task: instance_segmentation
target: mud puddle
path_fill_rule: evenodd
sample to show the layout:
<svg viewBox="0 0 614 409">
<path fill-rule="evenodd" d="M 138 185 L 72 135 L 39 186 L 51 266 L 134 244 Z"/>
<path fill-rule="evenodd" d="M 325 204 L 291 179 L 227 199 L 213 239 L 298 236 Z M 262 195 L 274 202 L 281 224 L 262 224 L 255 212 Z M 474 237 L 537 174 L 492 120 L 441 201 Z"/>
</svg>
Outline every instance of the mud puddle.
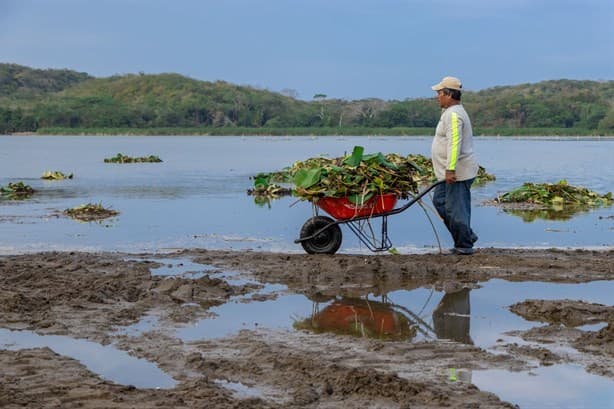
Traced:
<svg viewBox="0 0 614 409">
<path fill-rule="evenodd" d="M 0 328 L 0 349 L 12 350 L 17 351 L 32 348 L 48 348 L 61 355 L 75 359 L 85 365 L 89 370 L 107 380 L 123 385 L 130 385 L 140 388 L 174 388 L 177 383 L 174 379 L 162 371 L 154 364 L 146 360 L 134 357 L 125 352 L 108 345 L 104 346 L 95 342 L 70 338 L 65 336 L 51 335 L 39 335 L 31 331 L 13 331 Z"/>
<path fill-rule="evenodd" d="M 564 364 L 550 367 L 543 367 L 532 369 L 529 373 L 523 372 L 513 372 L 495 369 L 480 371 L 474 371 L 471 375 L 471 382 L 481 389 L 496 393 L 502 399 L 514 403 L 521 408 L 557 409 L 562 408 L 611 408 L 614 401 L 614 382 L 609 379 L 588 373 L 582 368 L 575 365 Z"/>
<path fill-rule="evenodd" d="M 589 373 L 582 366 L 563 363 L 556 357 L 574 355 L 573 349 L 566 346 L 530 342 L 508 333 L 526 330 L 543 324 L 525 320 L 509 310 L 509 306 L 526 299 L 573 299 L 591 303 L 608 304 L 614 291 L 614 281 L 598 281 L 580 284 L 565 284 L 534 282 L 512 282 L 496 279 L 487 282 L 443 291 L 425 288 L 393 291 L 384 295 L 358 298 L 337 296 L 330 299 L 311 299 L 302 295 L 286 295 L 258 302 L 248 302 L 244 299 L 233 301 L 211 309 L 216 317 L 200 320 L 193 326 L 180 329 L 176 336 L 186 342 L 232 336 L 243 329 L 304 329 L 317 333 L 330 333 L 367 338 L 414 342 L 445 339 L 479 347 L 496 354 L 503 354 L 520 346 L 528 351 L 531 369 L 527 371 L 452 369 L 460 374 L 454 381 L 472 383 L 482 390 L 491 392 L 522 407 L 606 407 L 613 399 L 614 382 L 610 379 Z M 580 331 L 594 331 L 603 328 L 604 323 L 577 326 Z M 543 352 L 552 350 L 558 353 Z"/>
<path fill-rule="evenodd" d="M 363 297 L 335 296 L 320 298 L 296 294 L 284 294 L 287 289 L 279 284 L 263 284 L 260 292 L 232 298 L 226 303 L 209 309 L 213 316 L 197 321 L 194 325 L 180 329 L 176 334 L 184 341 L 227 337 L 245 329 L 307 329 L 316 332 L 330 332 L 379 339 L 395 339 L 394 331 L 412 333 L 412 337 L 401 337 L 406 340 L 419 341 L 447 339 L 488 349 L 495 347 L 498 342 L 515 338 L 505 334 L 513 330 L 524 330 L 534 327 L 536 323 L 528 321 L 509 311 L 508 306 L 528 298 L 555 299 L 576 299 L 591 303 L 608 304 L 614 291 L 614 281 L 598 281 L 581 284 L 561 284 L 530 282 L 515 283 L 502 280 L 493 280 L 470 288 L 465 287 L 447 292 L 424 288 L 412 290 L 399 290 L 377 296 L 370 294 Z M 577 327 L 581 330 L 594 330 L 602 328 L 604 323 Z M 408 332 L 397 328 L 403 325 L 409 326 Z"/>
</svg>

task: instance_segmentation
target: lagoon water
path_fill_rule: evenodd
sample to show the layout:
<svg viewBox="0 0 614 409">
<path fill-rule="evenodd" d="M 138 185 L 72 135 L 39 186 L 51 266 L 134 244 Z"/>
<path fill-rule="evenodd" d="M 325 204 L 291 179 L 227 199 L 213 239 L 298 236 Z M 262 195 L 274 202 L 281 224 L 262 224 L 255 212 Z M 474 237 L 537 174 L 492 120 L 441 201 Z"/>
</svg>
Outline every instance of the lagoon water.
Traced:
<svg viewBox="0 0 614 409">
<path fill-rule="evenodd" d="M 366 152 L 430 154 L 431 137 L 216 137 L 194 136 L 1 136 L 0 141 L 0 187 L 20 180 L 38 190 L 33 197 L 24 201 L 0 200 L 0 254 L 53 250 L 159 251 L 188 247 L 302 252 L 301 247 L 293 243 L 302 225 L 312 214 L 311 204 L 284 197 L 260 208 L 246 192 L 253 182 L 248 178 L 258 172 L 279 170 L 295 161 L 318 155 L 338 156 L 351 152 L 354 145 L 363 145 Z M 479 247 L 563 247 L 604 248 L 614 245 L 613 207 L 585 212 L 565 221 L 538 220 L 528 223 L 520 217 L 481 203 L 528 181 L 554 183 L 561 179 L 603 193 L 614 190 L 614 167 L 611 162 L 614 146 L 613 139 L 596 140 L 476 137 L 476 149 L 482 165 L 497 177 L 496 181 L 473 189 L 473 225 L 480 238 Z M 401 252 L 436 251 L 437 240 L 423 210 L 415 206 L 389 219 L 389 231 L 394 247 Z M 102 204 L 121 212 L 117 217 L 98 223 L 82 223 L 61 215 L 62 210 L 89 202 Z M 159 155 L 164 163 L 108 164 L 102 160 L 120 152 L 130 156 Z M 345 227 L 341 253 L 368 252 Z M 75 173 L 74 180 L 46 181 L 39 178 L 47 170 Z M 443 247 L 451 247 L 450 237 L 433 212 L 429 211 Z"/>
</svg>

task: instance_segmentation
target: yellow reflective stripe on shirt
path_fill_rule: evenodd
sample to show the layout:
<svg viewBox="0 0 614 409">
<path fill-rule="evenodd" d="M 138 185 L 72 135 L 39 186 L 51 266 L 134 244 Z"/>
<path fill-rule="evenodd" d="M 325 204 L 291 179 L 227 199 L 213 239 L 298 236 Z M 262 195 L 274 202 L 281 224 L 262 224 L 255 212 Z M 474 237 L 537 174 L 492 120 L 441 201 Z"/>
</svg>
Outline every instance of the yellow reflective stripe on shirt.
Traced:
<svg viewBox="0 0 614 409">
<path fill-rule="evenodd" d="M 452 124 L 452 133 L 451 137 L 452 137 L 450 154 L 449 161 L 448 170 L 455 170 L 456 168 L 458 156 L 459 135 L 458 118 L 458 113 L 453 112 L 451 116 Z"/>
</svg>

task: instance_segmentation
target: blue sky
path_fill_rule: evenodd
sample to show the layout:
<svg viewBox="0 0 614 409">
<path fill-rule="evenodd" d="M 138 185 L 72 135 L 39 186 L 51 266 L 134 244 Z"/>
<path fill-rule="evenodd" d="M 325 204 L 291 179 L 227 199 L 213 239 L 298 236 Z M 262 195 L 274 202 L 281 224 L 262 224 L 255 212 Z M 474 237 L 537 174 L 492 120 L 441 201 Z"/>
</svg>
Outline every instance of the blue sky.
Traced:
<svg viewBox="0 0 614 409">
<path fill-rule="evenodd" d="M 292 89 L 304 100 L 322 92 L 332 98 L 355 99 L 367 98 L 400 99 L 433 96 L 429 87 L 445 75 L 459 76 L 468 90 L 562 78 L 600 80 L 614 80 L 614 0 L 600 0 L 258 0 L 0 0 L 0 62 L 10 62 L 38 68 L 68 68 L 103 77 L 115 74 L 175 72 L 197 79 L 211 81 L 220 80 L 277 91 Z"/>
</svg>

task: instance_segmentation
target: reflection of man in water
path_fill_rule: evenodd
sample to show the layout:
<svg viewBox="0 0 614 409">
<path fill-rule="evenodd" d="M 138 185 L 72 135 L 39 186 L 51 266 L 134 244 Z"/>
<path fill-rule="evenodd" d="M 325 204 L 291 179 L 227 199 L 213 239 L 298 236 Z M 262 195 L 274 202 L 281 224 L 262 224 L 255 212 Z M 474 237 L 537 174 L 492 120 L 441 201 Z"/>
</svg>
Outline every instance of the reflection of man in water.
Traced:
<svg viewBox="0 0 614 409">
<path fill-rule="evenodd" d="M 433 313 L 433 321 L 436 334 L 439 339 L 448 339 L 467 344 L 473 344 L 470 335 L 470 302 L 469 295 L 470 289 L 465 288 L 457 292 L 445 294 Z"/>
</svg>

